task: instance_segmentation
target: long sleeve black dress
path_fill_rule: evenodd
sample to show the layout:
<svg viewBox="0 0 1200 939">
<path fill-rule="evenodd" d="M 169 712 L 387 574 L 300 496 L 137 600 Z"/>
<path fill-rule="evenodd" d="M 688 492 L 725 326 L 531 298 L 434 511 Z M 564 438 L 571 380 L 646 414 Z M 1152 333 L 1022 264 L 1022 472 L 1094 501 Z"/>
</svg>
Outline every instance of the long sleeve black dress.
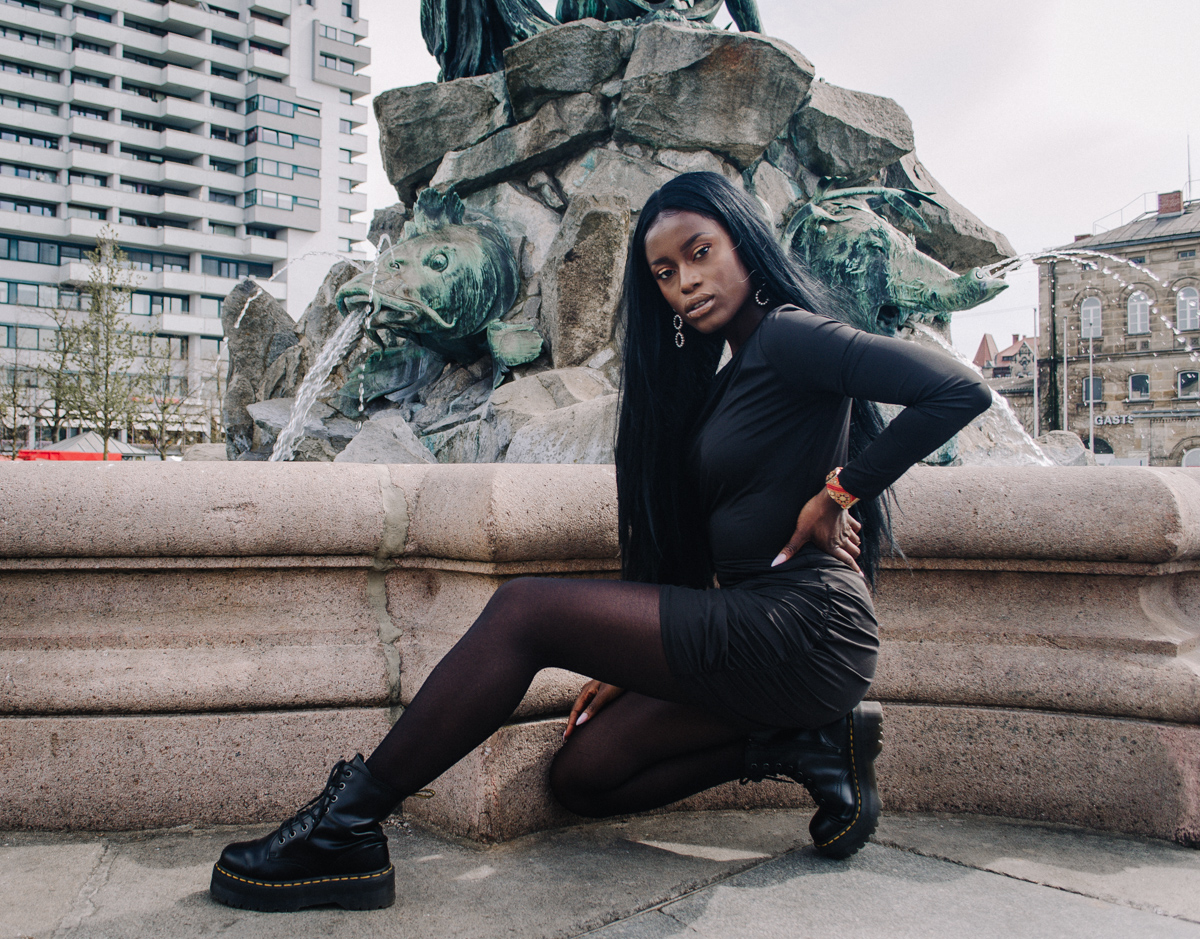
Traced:
<svg viewBox="0 0 1200 939">
<path fill-rule="evenodd" d="M 697 692 L 697 702 L 727 709 L 761 725 L 815 728 L 843 716 L 863 698 L 874 674 L 879 638 L 870 594 L 861 576 L 811 544 L 776 569 L 769 566 L 793 532 L 801 507 L 823 487 L 828 471 L 844 465 L 839 481 L 850 493 L 865 500 L 874 497 L 989 406 L 992 392 L 976 374 L 947 356 L 909 342 L 869 334 L 792 306 L 770 312 L 716 378 L 689 456 L 692 479 L 708 512 L 708 529 L 720 590 L 664 586 L 659 606 L 664 646 L 673 674 Z M 857 459 L 846 465 L 851 401 L 854 397 L 907 407 Z"/>
</svg>

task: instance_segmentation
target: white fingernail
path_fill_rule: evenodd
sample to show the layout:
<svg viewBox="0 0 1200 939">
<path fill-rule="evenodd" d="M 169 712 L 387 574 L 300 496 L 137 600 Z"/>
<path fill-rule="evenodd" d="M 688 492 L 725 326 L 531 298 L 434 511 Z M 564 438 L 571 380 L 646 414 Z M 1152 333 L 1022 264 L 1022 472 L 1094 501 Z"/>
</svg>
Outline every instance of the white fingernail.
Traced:
<svg viewBox="0 0 1200 939">
<path fill-rule="evenodd" d="M 772 568 L 779 565 L 787 560 L 786 554 L 781 552 L 773 561 L 771 564 Z"/>
<path fill-rule="evenodd" d="M 576 721 L 576 726 L 581 725 L 589 719 L 589 714 L 585 712 L 580 714 Z"/>
</svg>

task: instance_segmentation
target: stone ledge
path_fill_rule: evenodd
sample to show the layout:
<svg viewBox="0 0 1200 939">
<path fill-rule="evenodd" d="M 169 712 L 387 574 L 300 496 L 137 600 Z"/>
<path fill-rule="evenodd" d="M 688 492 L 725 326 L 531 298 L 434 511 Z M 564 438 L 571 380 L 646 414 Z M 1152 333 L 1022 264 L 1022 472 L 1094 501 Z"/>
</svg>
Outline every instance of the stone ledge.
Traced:
<svg viewBox="0 0 1200 939">
<path fill-rule="evenodd" d="M 83 465 L 0 462 L 0 500 L 23 509 L 0 520 L 0 559 L 153 557 L 356 556 L 367 558 L 428 557 L 491 563 L 617 557 L 613 467 L 600 465 L 408 465 L 213 463 Z M 1167 564 L 1200 560 L 1200 470 L 1127 467 L 965 467 L 912 470 L 897 483 L 896 535 L 909 558 L 995 560 L 1008 564 L 1038 561 L 1070 563 Z"/>
</svg>

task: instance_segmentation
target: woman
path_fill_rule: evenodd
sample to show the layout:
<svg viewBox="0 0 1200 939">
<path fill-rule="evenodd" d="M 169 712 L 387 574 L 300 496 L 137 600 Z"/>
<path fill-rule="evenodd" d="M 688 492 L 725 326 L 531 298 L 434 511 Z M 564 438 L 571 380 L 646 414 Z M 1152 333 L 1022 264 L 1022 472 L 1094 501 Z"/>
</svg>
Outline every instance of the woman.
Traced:
<svg viewBox="0 0 1200 939">
<path fill-rule="evenodd" d="M 826 294 L 784 255 L 754 203 L 717 173 L 678 176 L 651 197 L 636 224 L 626 281 L 625 367 L 617 450 L 622 582 L 523 578 L 506 583 L 434 671 L 369 760 L 338 763 L 323 793 L 264 839 L 227 846 L 213 872 L 212 894 L 229 905 L 274 911 L 334 902 L 348 908 L 377 908 L 394 902 L 394 874 L 379 821 L 459 760 L 510 718 L 539 669 L 556 666 L 592 676 L 572 709 L 550 782 L 558 801 L 578 814 L 595 817 L 646 810 L 733 779 L 784 775 L 805 784 L 819 806 L 809 827 L 819 852 L 847 858 L 873 833 L 880 808 L 872 764 L 881 744 L 880 705 L 860 703 L 874 674 L 878 640 L 866 578 L 874 576 L 887 521 L 878 501 L 886 487 L 990 404 L 990 391 L 973 373 L 943 356 L 910 343 L 863 333 L 812 311 L 827 307 Z M 876 439 L 872 400 L 908 406 Z M 716 370 L 726 342 L 733 359 Z"/>
</svg>

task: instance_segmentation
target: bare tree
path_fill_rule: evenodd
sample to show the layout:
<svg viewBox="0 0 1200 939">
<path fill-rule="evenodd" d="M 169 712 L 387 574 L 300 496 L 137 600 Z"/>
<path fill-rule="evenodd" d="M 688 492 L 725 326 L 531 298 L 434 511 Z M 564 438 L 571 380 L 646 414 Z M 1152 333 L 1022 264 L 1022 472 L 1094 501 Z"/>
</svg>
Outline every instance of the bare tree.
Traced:
<svg viewBox="0 0 1200 939">
<path fill-rule="evenodd" d="M 143 388 L 144 378 L 134 370 L 145 342 L 144 334 L 132 328 L 126 319 L 138 280 L 126 267 L 126 255 L 120 250 L 114 231 L 106 226 L 98 237 L 96 250 L 88 252 L 89 278 L 83 291 L 90 301 L 85 319 L 67 328 L 73 345 L 70 360 L 78 379 L 78 410 L 82 421 L 92 425 L 102 438 L 104 459 L 108 456 L 109 442 L 119 428 L 129 426 L 135 406 L 134 398 Z"/>
<path fill-rule="evenodd" d="M 14 350 L 13 361 L 3 369 L 3 386 L 1 394 L 4 414 L 3 423 L 12 425 L 12 445 L 10 459 L 16 462 L 20 448 L 18 440 L 19 428 L 23 422 L 26 426 L 35 425 L 40 403 L 38 399 L 37 374 L 35 368 L 21 368 L 19 350 Z"/>
<path fill-rule="evenodd" d="M 79 377 L 72 369 L 78 338 L 78 331 L 72 328 L 75 311 L 65 307 L 60 307 L 40 311 L 51 317 L 55 324 L 54 347 L 44 355 L 38 369 L 39 386 L 43 393 L 43 414 L 45 425 L 49 428 L 51 441 L 57 441 L 64 426 L 79 414 Z"/>
<path fill-rule="evenodd" d="M 191 402 L 186 385 L 187 377 L 173 374 L 169 343 L 166 337 L 150 336 L 148 350 L 141 373 L 143 385 L 138 412 L 139 420 L 145 422 L 152 445 L 163 460 L 167 459 L 168 451 L 173 444 L 186 442 L 186 423 Z M 165 350 L 155 348 L 166 344 Z"/>
</svg>

